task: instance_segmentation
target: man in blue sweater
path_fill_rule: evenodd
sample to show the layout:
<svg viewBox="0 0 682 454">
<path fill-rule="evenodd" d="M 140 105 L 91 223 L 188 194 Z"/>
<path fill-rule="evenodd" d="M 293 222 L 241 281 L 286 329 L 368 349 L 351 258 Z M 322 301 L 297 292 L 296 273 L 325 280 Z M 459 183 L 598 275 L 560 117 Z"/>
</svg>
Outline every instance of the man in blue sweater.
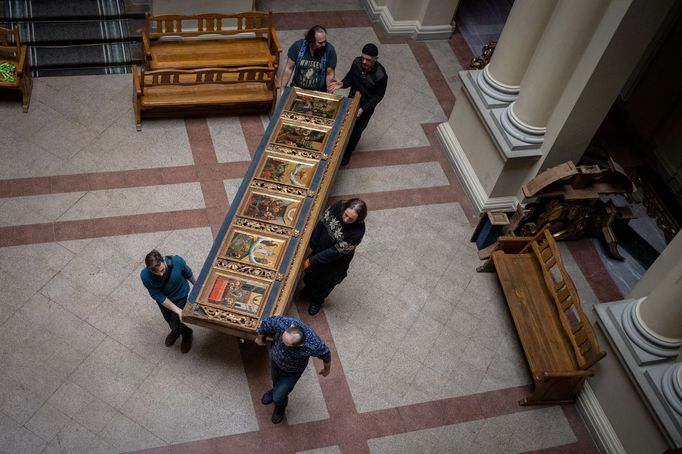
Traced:
<svg viewBox="0 0 682 454">
<path fill-rule="evenodd" d="M 157 250 L 153 250 L 145 256 L 146 268 L 141 271 L 140 276 L 143 284 L 147 289 L 150 295 L 157 303 L 165 320 L 169 324 L 171 331 L 165 339 L 165 345 L 171 347 L 175 342 L 182 335 L 181 352 L 186 353 L 191 349 L 193 331 L 182 322 L 182 310 L 186 304 L 190 288 L 188 281 L 194 285 L 195 281 L 192 271 L 183 258 L 177 255 L 163 257 Z"/>
<path fill-rule="evenodd" d="M 275 402 L 275 407 L 271 419 L 274 424 L 279 424 L 283 419 L 288 401 L 288 397 L 307 366 L 310 355 L 322 359 L 324 367 L 318 373 L 323 376 L 327 376 L 330 372 L 331 354 L 329 349 L 312 329 L 299 320 L 289 317 L 275 316 L 264 319 L 257 330 L 258 335 L 255 340 L 256 345 L 265 346 L 265 335 L 273 335 L 275 340 L 271 352 L 271 376 L 274 387 L 262 396 L 261 402 L 265 405 Z"/>
</svg>

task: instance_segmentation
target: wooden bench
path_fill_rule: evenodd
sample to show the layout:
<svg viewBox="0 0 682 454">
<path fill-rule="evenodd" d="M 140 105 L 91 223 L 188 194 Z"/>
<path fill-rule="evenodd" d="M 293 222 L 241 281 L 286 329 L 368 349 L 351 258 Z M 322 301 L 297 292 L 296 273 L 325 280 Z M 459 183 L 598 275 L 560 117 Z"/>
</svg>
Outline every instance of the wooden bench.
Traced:
<svg viewBox="0 0 682 454">
<path fill-rule="evenodd" d="M 21 44 L 18 29 L 8 29 L 0 27 L 0 90 L 11 90 L 21 92 L 23 111 L 26 113 L 29 109 L 32 86 L 27 56 L 28 52 L 27 46 Z"/>
<path fill-rule="evenodd" d="M 591 324 L 583 312 L 576 289 L 564 266 L 556 243 L 546 226 L 534 237 L 500 237 L 498 245 L 491 255 L 491 259 L 498 276 L 532 375 L 534 390 L 530 395 L 520 401 L 520 405 L 535 404 L 552 404 L 573 402 L 586 377 L 594 375 L 590 367 L 606 355 L 600 349 Z"/>
<path fill-rule="evenodd" d="M 170 70 L 138 71 L 138 66 L 133 66 L 134 95 L 133 100 L 137 131 L 141 130 L 141 115 L 165 115 L 172 114 L 186 116 L 219 112 L 224 113 L 231 111 L 241 113 L 247 111 L 263 111 L 272 113 L 276 103 L 276 73 L 272 67 L 214 68 L 190 70 Z"/>
<path fill-rule="evenodd" d="M 147 69 L 189 69 L 222 67 L 271 66 L 277 71 L 282 48 L 272 24 L 272 12 L 249 11 L 235 14 L 199 14 L 194 16 L 174 15 L 146 16 L 142 35 Z"/>
</svg>

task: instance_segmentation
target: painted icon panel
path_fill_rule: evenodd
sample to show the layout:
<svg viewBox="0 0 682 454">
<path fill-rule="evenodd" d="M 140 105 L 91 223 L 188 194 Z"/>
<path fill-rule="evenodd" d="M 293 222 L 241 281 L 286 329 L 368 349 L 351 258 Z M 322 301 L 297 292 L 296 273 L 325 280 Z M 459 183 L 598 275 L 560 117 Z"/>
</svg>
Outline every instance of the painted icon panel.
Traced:
<svg viewBox="0 0 682 454">
<path fill-rule="evenodd" d="M 264 304 L 267 300 L 267 295 L 271 284 L 266 282 L 234 275 L 228 275 L 218 274 L 211 288 L 206 304 L 210 306 L 225 310 L 235 310 L 253 316 L 258 316 Z"/>
<path fill-rule="evenodd" d="M 317 162 L 312 160 L 306 160 L 303 158 L 294 158 L 286 156 L 274 154 L 267 152 L 261 160 L 259 167 L 255 174 L 256 178 L 262 179 L 278 183 L 290 185 L 309 189 L 317 167 Z"/>
<path fill-rule="evenodd" d="M 339 100 L 330 97 L 299 91 L 286 109 L 298 113 L 331 119 L 335 117 L 339 106 Z"/>
<path fill-rule="evenodd" d="M 264 235 L 257 232 L 248 230 L 234 229 L 229 234 L 225 249 L 223 255 L 228 258 L 245 264 L 259 266 L 275 270 L 277 269 L 286 248 L 287 239 L 268 235 Z"/>
<path fill-rule="evenodd" d="M 322 129 L 315 129 L 293 123 L 286 123 L 282 122 L 276 133 L 274 142 L 282 145 L 320 152 L 324 149 L 324 147 L 328 132 Z"/>
<path fill-rule="evenodd" d="M 289 197 L 282 195 L 263 191 L 249 190 L 243 199 L 241 207 L 238 214 L 242 216 L 252 218 L 261 221 L 291 227 L 295 225 L 302 203 L 301 199 Z"/>
</svg>

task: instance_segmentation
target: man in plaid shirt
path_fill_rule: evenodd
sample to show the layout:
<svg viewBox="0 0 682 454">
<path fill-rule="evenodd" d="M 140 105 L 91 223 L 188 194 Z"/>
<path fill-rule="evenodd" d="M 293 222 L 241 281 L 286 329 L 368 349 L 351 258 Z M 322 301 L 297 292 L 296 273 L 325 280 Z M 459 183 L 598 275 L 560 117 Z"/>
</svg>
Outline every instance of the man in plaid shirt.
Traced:
<svg viewBox="0 0 682 454">
<path fill-rule="evenodd" d="M 256 345 L 265 346 L 265 335 L 274 335 L 275 340 L 271 352 L 271 373 L 273 388 L 263 395 L 261 401 L 265 405 L 275 402 L 275 407 L 271 419 L 274 424 L 279 424 L 283 419 L 288 401 L 288 397 L 307 366 L 310 356 L 319 357 L 323 362 L 324 368 L 318 373 L 323 376 L 327 376 L 330 372 L 331 358 L 330 350 L 313 330 L 301 321 L 290 317 L 276 316 L 263 320 L 257 331 L 258 335 L 255 340 Z"/>
</svg>

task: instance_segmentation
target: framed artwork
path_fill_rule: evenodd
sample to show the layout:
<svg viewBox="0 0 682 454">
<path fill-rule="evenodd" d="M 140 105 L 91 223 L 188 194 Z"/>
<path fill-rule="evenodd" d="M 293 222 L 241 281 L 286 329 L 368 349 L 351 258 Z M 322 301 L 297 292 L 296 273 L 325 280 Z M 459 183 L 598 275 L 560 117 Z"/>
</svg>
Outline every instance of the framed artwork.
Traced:
<svg viewBox="0 0 682 454">
<path fill-rule="evenodd" d="M 265 222 L 291 227 L 295 226 L 301 207 L 302 199 L 292 196 L 261 190 L 251 189 L 244 194 L 238 214 L 242 216 Z"/>
<path fill-rule="evenodd" d="M 326 95 L 322 93 L 296 90 L 295 95 L 291 97 L 284 109 L 298 113 L 330 119 L 335 118 L 339 108 L 340 100 L 338 96 L 330 95 Z"/>
<path fill-rule="evenodd" d="M 291 122 L 280 121 L 279 126 L 274 134 L 274 142 L 281 145 L 299 148 L 311 151 L 322 152 L 329 134 L 329 130 L 322 128 L 313 128 L 308 125 L 304 126 Z"/>
<path fill-rule="evenodd" d="M 299 157 L 292 157 L 266 152 L 261 159 L 255 175 L 256 178 L 303 188 L 309 188 L 317 168 L 318 161 L 310 160 Z"/>
<path fill-rule="evenodd" d="M 244 229 L 232 229 L 228 234 L 225 248 L 223 252 L 223 256 L 242 263 L 277 270 L 280 262 L 285 252 L 288 239 L 285 237 L 280 237 L 269 234 L 267 236 L 258 232 Z"/>
<path fill-rule="evenodd" d="M 270 288 L 270 283 L 256 279 L 233 275 L 223 274 L 216 274 L 215 279 L 210 288 L 205 304 L 209 306 L 224 310 L 228 310 L 240 312 L 252 316 L 258 316 L 267 299 Z"/>
</svg>

